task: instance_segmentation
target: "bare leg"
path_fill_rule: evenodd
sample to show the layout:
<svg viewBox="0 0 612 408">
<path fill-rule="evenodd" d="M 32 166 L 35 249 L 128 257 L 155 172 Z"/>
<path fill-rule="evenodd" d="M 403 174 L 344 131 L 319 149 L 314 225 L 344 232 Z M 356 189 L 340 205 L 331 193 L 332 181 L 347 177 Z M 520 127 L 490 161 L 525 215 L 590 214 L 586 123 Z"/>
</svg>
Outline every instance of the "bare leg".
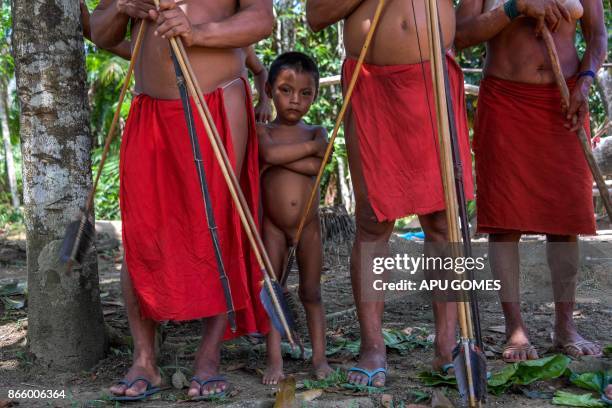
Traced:
<svg viewBox="0 0 612 408">
<path fill-rule="evenodd" d="M 235 160 L 235 168 L 236 176 L 240 179 L 248 138 L 248 119 L 245 100 L 246 96 L 243 81 L 236 81 L 224 90 L 225 108 L 232 136 L 232 141 Z M 196 356 L 194 374 L 202 381 L 218 375 L 220 364 L 220 352 L 224 333 L 227 326 L 227 316 L 223 314 L 204 319 L 203 330 L 203 337 Z M 222 381 L 212 382 L 202 387 L 197 382 L 193 381 L 188 392 L 188 396 L 195 397 L 221 393 L 227 389 L 227 383 Z"/>
<path fill-rule="evenodd" d="M 356 217 L 357 231 L 351 255 L 351 278 L 353 293 L 357 309 L 357 314 L 360 325 L 361 344 L 359 361 L 356 367 L 367 370 L 372 370 L 380 368 L 386 368 L 386 348 L 382 334 L 382 317 L 384 310 L 384 293 L 373 291 L 372 284 L 374 276 L 371 272 L 372 260 L 374 256 L 385 256 L 388 252 L 388 241 L 393 230 L 394 222 L 385 222 L 379 223 L 368 201 L 366 188 L 361 166 L 361 161 L 356 130 L 351 114 L 348 114 L 346 124 L 346 141 L 350 168 L 356 200 Z M 358 372 L 349 372 L 348 379 L 349 383 L 360 385 L 365 385 L 369 382 L 367 376 Z M 387 376 L 381 373 L 373 377 L 372 385 L 376 387 L 383 387 Z M 367 252 L 362 251 L 367 244 Z"/>
<path fill-rule="evenodd" d="M 520 270 L 519 250 L 518 246 L 521 236 L 520 231 L 500 234 L 491 234 L 489 238 L 489 249 L 491 270 L 495 278 L 502 282 L 502 289 L 500 293 L 500 298 L 505 319 L 506 333 L 506 345 L 502 357 L 505 362 L 515 362 L 529 360 L 538 358 L 537 351 L 531 346 L 527 328 L 522 318 L 520 307 L 520 290 L 519 286 Z"/>
<path fill-rule="evenodd" d="M 125 263 L 122 265 L 121 278 L 121 282 L 123 295 L 127 313 L 130 330 L 133 338 L 134 346 L 133 363 L 125 377 L 129 383 L 138 377 L 143 377 L 151 381 L 152 385 L 157 386 L 161 384 L 161 377 L 157 368 L 155 352 L 155 340 L 157 323 L 149 319 L 142 319 L 140 313 L 138 302 L 133 287 L 132 282 Z M 146 384 L 140 380 L 128 389 L 126 385 L 120 384 L 110 387 L 111 394 L 117 395 L 136 396 L 143 393 L 146 389 Z"/>
<path fill-rule="evenodd" d="M 287 241 L 285 233 L 277 227 L 268 219 L 264 216 L 263 227 L 263 241 L 277 276 L 284 270 L 284 263 L 287 256 Z M 279 332 L 272 326 L 267 338 L 267 367 L 262 379 L 262 383 L 268 385 L 273 385 L 277 384 L 284 379 L 283 366 L 283 360 L 281 350 L 281 337 Z"/>
<path fill-rule="evenodd" d="M 431 365 L 435 371 L 440 371 L 446 365 L 452 362 L 452 351 L 457 342 L 457 304 L 453 302 L 434 301 L 432 305 L 433 309 L 435 329 L 434 354 L 434 359 Z M 448 241 L 447 224 L 445 211 L 420 216 L 419 220 L 425 234 L 425 257 L 439 257 L 445 255 L 445 245 Z M 444 295 L 437 291 L 433 293 L 434 298 L 443 296 Z M 430 271 L 434 273 L 441 271 Z"/>
<path fill-rule="evenodd" d="M 325 314 L 321 299 L 320 283 L 322 267 L 322 250 L 320 224 L 319 217 L 315 216 L 305 228 L 297 252 L 297 258 L 300 274 L 299 295 L 306 312 L 307 322 L 313 350 L 312 362 L 315 378 L 324 380 L 332 371 L 325 354 L 326 350 L 326 337 Z"/>
<path fill-rule="evenodd" d="M 249 121 L 245 107 L 246 107 L 245 100 L 246 96 L 244 84 L 241 80 L 237 80 L 230 85 L 224 90 L 224 96 L 225 108 L 229 123 L 232 137 L 233 147 L 236 162 L 235 165 L 236 176 L 240 178 L 242 168 L 247 146 L 248 138 L 248 131 Z"/>
<path fill-rule="evenodd" d="M 573 313 L 575 306 L 575 294 L 579 260 L 579 250 L 576 236 L 559 236 L 549 235 L 547 243 L 547 258 L 550 269 L 555 301 L 555 345 L 562 347 L 564 352 L 574 357 L 579 357 L 585 355 L 593 355 L 598 356 L 602 354 L 602 348 L 598 344 L 585 340 L 578 332 L 573 317 Z M 573 343 L 575 346 L 566 346 Z"/>
<path fill-rule="evenodd" d="M 227 326 L 227 315 L 224 314 L 204 319 L 202 334 L 202 340 L 196 355 L 194 367 L 194 376 L 204 381 L 218 375 L 220 366 L 220 354 L 223 337 Z M 188 394 L 190 398 L 217 394 L 224 392 L 227 388 L 228 384 L 223 381 L 218 381 L 212 382 L 201 387 L 197 382 L 192 381 Z"/>
</svg>

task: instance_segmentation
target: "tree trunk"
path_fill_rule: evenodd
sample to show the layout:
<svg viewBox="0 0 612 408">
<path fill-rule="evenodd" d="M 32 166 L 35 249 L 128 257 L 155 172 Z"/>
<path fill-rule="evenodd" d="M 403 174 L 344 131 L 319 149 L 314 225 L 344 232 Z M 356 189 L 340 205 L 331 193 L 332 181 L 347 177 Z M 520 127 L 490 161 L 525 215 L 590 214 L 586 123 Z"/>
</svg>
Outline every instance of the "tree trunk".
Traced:
<svg viewBox="0 0 612 408">
<path fill-rule="evenodd" d="M 598 73 L 596 79 L 596 84 L 601 96 L 603 102 L 605 107 L 608 120 L 612 120 L 612 68 L 602 68 Z M 608 130 L 608 135 L 612 135 L 612 130 Z"/>
<path fill-rule="evenodd" d="M 1 126 L 0 131 L 2 134 L 7 172 L 8 183 L 11 196 L 12 206 L 17 209 L 20 205 L 20 201 L 16 177 L 15 166 L 10 138 L 9 121 L 9 110 L 7 86 L 3 82 L 0 85 L 0 118 Z"/>
<path fill-rule="evenodd" d="M 97 264 L 94 253 L 69 274 L 58 260 L 59 247 L 67 224 L 77 216 L 80 207 L 84 205 L 91 182 L 90 150 L 92 142 L 88 123 L 89 119 L 84 64 L 84 50 L 78 0 L 43 0 L 37 1 L 13 0 L 13 44 L 18 92 L 21 109 L 20 130 L 23 161 L 23 184 L 27 243 L 29 346 L 39 361 L 54 368 L 75 370 L 90 368 L 103 357 L 106 343 L 99 291 Z"/>
<path fill-rule="evenodd" d="M 345 159 L 341 156 L 337 156 L 338 170 L 338 180 L 339 180 L 342 203 L 346 209 L 349 214 L 353 213 L 354 208 L 353 207 L 352 192 L 347 181 L 345 166 Z"/>
</svg>

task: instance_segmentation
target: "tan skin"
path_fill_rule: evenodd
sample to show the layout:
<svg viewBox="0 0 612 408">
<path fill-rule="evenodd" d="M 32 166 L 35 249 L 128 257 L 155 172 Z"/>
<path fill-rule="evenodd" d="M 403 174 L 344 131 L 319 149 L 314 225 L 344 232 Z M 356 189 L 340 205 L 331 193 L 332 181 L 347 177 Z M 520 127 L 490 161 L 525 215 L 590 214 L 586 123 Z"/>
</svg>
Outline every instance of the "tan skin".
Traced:
<svg viewBox="0 0 612 408">
<path fill-rule="evenodd" d="M 544 23 L 553 34 L 565 78 L 571 77 L 582 71 L 589 70 L 597 72 L 604 60 L 606 51 L 606 33 L 601 0 L 581 0 L 584 13 L 580 22 L 588 48 L 580 60 L 574 44 L 577 22 L 572 16 L 575 5 L 552 0 L 517 0 L 517 7 L 522 16 L 511 21 L 500 7 L 493 6 L 487 11 L 482 0 L 463 0 L 457 14 L 457 29 L 456 44 L 458 48 L 464 48 L 483 42 L 487 44 L 487 55 L 483 75 L 519 82 L 534 84 L 553 84 L 554 78 L 550 62 L 543 40 L 537 35 Z M 554 285 L 555 294 L 569 290 L 574 296 L 579 257 L 577 236 L 564 236 L 548 235 L 547 252 L 553 283 L 563 281 L 563 288 Z M 514 288 L 513 299 L 518 299 L 519 265 L 518 243 L 521 237 L 521 232 L 490 234 L 491 267 L 494 273 L 505 281 L 504 285 Z M 516 348 L 504 351 L 503 359 L 512 362 L 538 358 L 537 352 L 529 347 L 528 331 L 520 313 L 520 303 L 515 302 L 501 302 L 506 320 L 507 345 Z M 593 80 L 589 77 L 581 77 L 571 93 L 570 107 L 560 106 L 566 115 L 566 127 L 574 132 L 582 124 L 588 111 L 588 93 Z M 563 346 L 569 343 L 585 341 L 578 332 L 573 320 L 574 301 L 556 301 L 555 306 L 556 312 L 554 341 L 556 346 Z M 591 342 L 585 342 L 582 346 L 564 350 L 575 358 L 584 355 L 601 355 L 601 346 Z"/>
<path fill-rule="evenodd" d="M 262 123 L 268 123 L 272 117 L 272 111 L 271 102 L 266 92 L 265 87 L 268 77 L 268 73 L 265 67 L 256 55 L 253 45 L 244 49 L 246 54 L 246 68 L 253 73 L 254 84 L 258 94 L 258 100 L 254 109 L 257 122 Z"/>
<path fill-rule="evenodd" d="M 163 99 L 179 99 L 174 70 L 169 55 L 168 37 L 180 36 L 188 48 L 188 56 L 204 93 L 208 93 L 240 77 L 244 66 L 244 53 L 242 49 L 268 36 L 273 28 L 272 0 L 225 0 L 205 1 L 189 0 L 178 2 L 161 0 L 160 11 L 156 11 L 152 0 L 102 0 L 91 16 L 92 39 L 102 47 L 114 47 L 125 39 L 129 19 L 146 19 L 150 22 L 145 34 L 142 51 L 136 65 L 136 92 Z M 134 356 L 132 365 L 125 377 L 128 381 L 139 376 L 147 377 L 156 386 L 162 381 L 156 366 L 154 343 L 157 322 L 140 317 L 139 306 L 125 264 L 122 271 L 122 287 L 131 331 L 134 341 Z M 204 319 L 202 341 L 196 355 L 193 374 L 203 380 L 218 375 L 220 362 L 220 349 L 227 322 L 225 314 Z M 235 165 L 236 174 L 241 174 L 248 135 L 248 113 L 245 108 L 245 89 L 239 81 L 224 89 L 225 104 L 231 131 L 236 160 Z M 203 387 L 193 381 L 188 392 L 189 397 L 205 396 L 225 391 L 227 382 L 213 382 Z M 110 391 L 116 395 L 137 396 L 145 390 L 145 382 L 138 382 L 131 388 L 121 385 L 113 386 Z M 140 22 L 132 26 L 132 39 L 138 29 Z"/>
<path fill-rule="evenodd" d="M 306 125 L 302 120 L 315 100 L 317 91 L 314 78 L 308 73 L 297 72 L 291 69 L 281 70 L 273 85 L 266 84 L 267 96 L 273 100 L 278 115 L 272 123 L 258 126 L 262 167 L 263 232 L 264 243 L 271 259 L 272 265 L 277 274 L 284 270 L 289 248 L 295 241 L 300 219 L 311 193 L 327 144 L 326 132 L 322 127 Z M 325 314 L 321 300 L 320 283 L 322 264 L 321 234 L 317 200 L 307 217 L 296 255 L 299 271 L 299 295 L 306 313 L 308 328 L 313 350 L 312 360 L 314 376 L 318 379 L 325 379 L 332 371 L 326 359 Z M 263 384 L 278 384 L 284 377 L 280 333 L 273 328 L 267 338 L 267 367 L 262 379 Z"/>
<path fill-rule="evenodd" d="M 386 350 L 382 333 L 382 318 L 385 300 L 380 298 L 380 293 L 369 293 L 372 275 L 364 272 L 369 268 L 362 266 L 362 245 L 367 244 L 373 249 L 371 258 L 365 261 L 369 263 L 374 255 L 388 252 L 388 242 L 394 227 L 394 222 L 378 222 L 367 198 L 367 191 L 362 170 L 354 119 L 349 112 L 345 124 L 345 132 L 350 170 L 355 193 L 357 232 L 351 256 L 351 272 L 353 292 L 357 308 L 361 337 L 361 349 L 357 367 L 368 370 L 386 367 Z M 427 60 L 429 53 L 425 7 L 424 1 L 390 0 L 384 10 L 366 59 L 367 63 L 378 65 L 412 64 Z M 307 0 L 307 19 L 312 28 L 318 31 L 340 20 L 344 20 L 344 41 L 348 56 L 354 58 L 358 57 L 379 0 Z M 432 365 L 435 371 L 452 361 L 452 351 L 456 342 L 456 303 L 434 302 L 433 307 L 436 328 L 435 355 Z M 425 234 L 427 243 L 447 242 L 446 215 L 443 211 L 420 216 L 420 222 Z M 445 46 L 451 47 L 455 34 L 455 14 L 451 0 L 439 0 L 439 11 Z M 349 383 L 364 385 L 368 382 L 367 376 L 357 372 L 349 372 Z M 383 387 L 386 379 L 384 374 L 377 374 L 373 379 L 372 386 Z M 432 251 L 427 255 L 436 255 Z"/>
<path fill-rule="evenodd" d="M 90 16 L 89 10 L 83 0 L 81 0 L 80 5 L 81 18 L 81 22 L 83 26 L 83 34 L 86 39 L 92 41 L 91 33 Z M 131 59 L 131 45 L 128 40 L 124 40 L 116 46 L 108 48 L 106 50 L 127 60 Z"/>
</svg>

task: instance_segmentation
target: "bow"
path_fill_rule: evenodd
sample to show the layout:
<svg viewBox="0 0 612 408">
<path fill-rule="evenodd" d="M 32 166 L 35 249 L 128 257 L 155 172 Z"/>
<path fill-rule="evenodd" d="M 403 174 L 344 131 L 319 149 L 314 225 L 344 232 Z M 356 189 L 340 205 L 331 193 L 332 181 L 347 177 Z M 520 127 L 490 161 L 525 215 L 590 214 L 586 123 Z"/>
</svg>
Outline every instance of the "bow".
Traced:
<svg viewBox="0 0 612 408">
<path fill-rule="evenodd" d="M 439 135 L 440 165 L 445 199 L 449 241 L 451 245 L 452 257 L 459 257 L 461 251 L 458 244 L 463 242 L 463 256 L 471 257 L 472 253 L 465 195 L 463 181 L 463 172 L 459 150 L 459 143 L 453 109 L 448 71 L 445 58 L 444 48 L 436 1 L 432 0 L 425 0 L 427 20 L 428 41 L 435 99 L 437 129 Z M 482 352 L 482 345 L 478 305 L 475 293 L 462 293 L 462 299 L 457 303 L 459 322 L 461 330 L 461 340 L 453 352 L 455 373 L 459 390 L 463 400 L 471 407 L 479 407 L 486 397 L 486 358 Z M 414 0 L 411 0 L 423 79 L 426 85 L 426 78 L 414 4 Z M 426 89 L 426 100 L 432 128 L 435 129 L 428 93 Z M 472 280 L 472 271 L 468 271 L 468 277 Z M 457 219 L 461 219 L 461 229 L 458 223 Z"/>
</svg>

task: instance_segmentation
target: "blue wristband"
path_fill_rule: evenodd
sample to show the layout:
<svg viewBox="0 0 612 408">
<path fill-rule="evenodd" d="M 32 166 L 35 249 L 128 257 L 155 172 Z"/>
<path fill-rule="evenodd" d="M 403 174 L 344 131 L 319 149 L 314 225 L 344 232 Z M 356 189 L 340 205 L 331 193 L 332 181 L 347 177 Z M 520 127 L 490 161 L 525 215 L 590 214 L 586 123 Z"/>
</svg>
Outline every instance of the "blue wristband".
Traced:
<svg viewBox="0 0 612 408">
<path fill-rule="evenodd" d="M 594 80 L 596 75 L 594 71 L 590 70 L 585 70 L 587 71 L 583 71 L 578 74 L 578 78 L 581 78 L 587 76 L 592 78 Z"/>
<path fill-rule="evenodd" d="M 509 17 L 510 20 L 513 20 L 520 15 L 520 14 L 517 7 L 516 0 L 510 0 L 504 3 L 504 10 L 505 14 Z"/>
</svg>

